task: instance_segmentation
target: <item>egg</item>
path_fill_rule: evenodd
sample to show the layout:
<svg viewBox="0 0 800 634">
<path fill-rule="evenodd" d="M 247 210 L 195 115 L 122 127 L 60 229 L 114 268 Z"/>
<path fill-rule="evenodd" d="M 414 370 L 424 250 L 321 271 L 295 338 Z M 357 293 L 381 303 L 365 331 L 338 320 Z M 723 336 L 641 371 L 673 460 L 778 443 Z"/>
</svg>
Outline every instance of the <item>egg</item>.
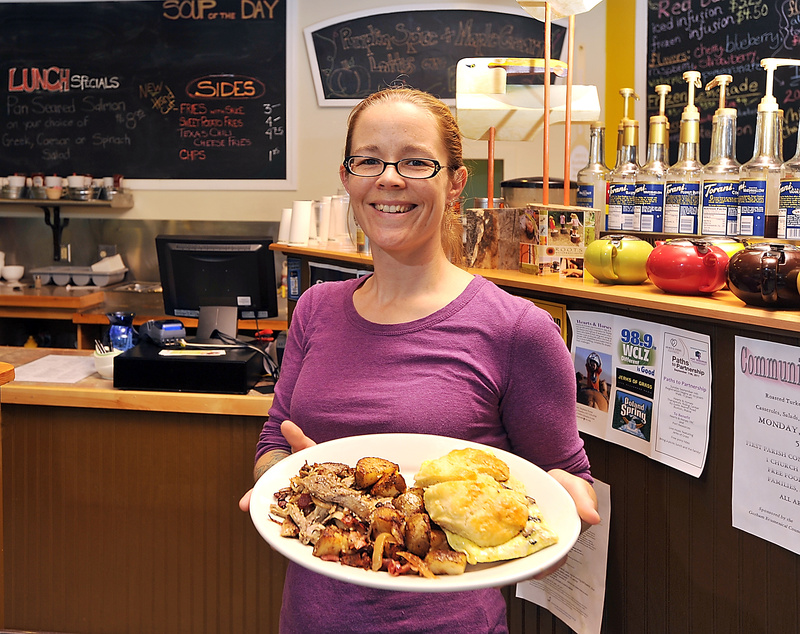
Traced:
<svg viewBox="0 0 800 634">
<path fill-rule="evenodd" d="M 538 506 L 533 499 L 528 498 L 529 518 L 523 530 L 507 541 L 496 546 L 479 546 L 473 541 L 444 529 L 449 544 L 453 549 L 466 555 L 469 564 L 485 563 L 520 558 L 534 553 L 557 542 L 559 537 L 544 522 Z"/>
</svg>

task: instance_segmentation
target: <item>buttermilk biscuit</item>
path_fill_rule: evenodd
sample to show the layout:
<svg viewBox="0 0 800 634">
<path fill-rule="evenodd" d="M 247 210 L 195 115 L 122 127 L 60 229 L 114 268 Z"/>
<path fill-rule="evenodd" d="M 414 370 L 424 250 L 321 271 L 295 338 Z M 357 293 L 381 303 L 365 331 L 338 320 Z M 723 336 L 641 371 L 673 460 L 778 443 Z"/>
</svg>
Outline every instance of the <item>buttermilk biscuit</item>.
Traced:
<svg viewBox="0 0 800 634">
<path fill-rule="evenodd" d="M 453 480 L 439 483 L 426 487 L 424 495 L 425 507 L 433 521 L 444 529 L 461 536 L 482 547 L 497 546 L 511 539 L 524 528 L 528 520 L 528 507 L 526 497 L 518 492 L 506 488 L 489 475 L 478 474 L 469 480 Z"/>
<path fill-rule="evenodd" d="M 479 474 L 485 474 L 497 481 L 504 482 L 509 479 L 509 468 L 504 462 L 487 452 L 471 448 L 453 450 L 443 457 L 423 462 L 415 478 L 416 487 L 426 487 L 438 483 L 456 480 L 475 480 Z"/>
</svg>

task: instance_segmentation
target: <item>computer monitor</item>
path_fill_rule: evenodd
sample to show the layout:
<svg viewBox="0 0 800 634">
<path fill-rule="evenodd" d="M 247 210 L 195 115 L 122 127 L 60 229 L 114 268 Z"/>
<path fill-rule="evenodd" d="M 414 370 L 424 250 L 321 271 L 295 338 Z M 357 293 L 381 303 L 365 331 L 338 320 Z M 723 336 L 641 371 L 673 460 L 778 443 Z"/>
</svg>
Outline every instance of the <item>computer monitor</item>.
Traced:
<svg viewBox="0 0 800 634">
<path fill-rule="evenodd" d="M 264 319 L 278 316 L 277 289 L 274 254 L 269 247 L 272 242 L 271 237 L 179 235 L 157 235 L 156 248 L 166 315 L 201 319 L 201 308 L 218 307 L 236 307 L 239 319 Z M 203 310 L 204 315 L 231 311 Z M 235 337 L 235 332 L 225 332 Z M 198 332 L 202 324 L 198 324 Z"/>
</svg>

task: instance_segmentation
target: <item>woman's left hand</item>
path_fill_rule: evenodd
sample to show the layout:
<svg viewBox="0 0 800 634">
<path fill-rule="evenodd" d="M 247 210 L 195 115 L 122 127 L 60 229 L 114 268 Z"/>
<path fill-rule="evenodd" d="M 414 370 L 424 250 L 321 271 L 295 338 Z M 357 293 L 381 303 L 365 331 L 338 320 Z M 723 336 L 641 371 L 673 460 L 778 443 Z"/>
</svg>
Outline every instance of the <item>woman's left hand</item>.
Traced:
<svg viewBox="0 0 800 634">
<path fill-rule="evenodd" d="M 582 478 L 560 469 L 554 469 L 547 472 L 564 487 L 573 499 L 582 525 L 581 532 L 596 524 L 600 523 L 601 519 L 597 509 L 598 505 L 595 492 L 591 484 Z M 567 560 L 567 555 L 551 567 L 536 575 L 534 579 L 540 580 L 559 569 Z"/>
</svg>

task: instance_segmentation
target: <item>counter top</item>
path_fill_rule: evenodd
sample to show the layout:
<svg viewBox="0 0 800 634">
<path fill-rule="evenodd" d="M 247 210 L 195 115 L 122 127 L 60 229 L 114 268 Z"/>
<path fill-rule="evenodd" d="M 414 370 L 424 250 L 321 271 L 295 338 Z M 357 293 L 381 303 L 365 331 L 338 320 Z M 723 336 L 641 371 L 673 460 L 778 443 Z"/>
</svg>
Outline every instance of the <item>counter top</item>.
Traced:
<svg viewBox="0 0 800 634">
<path fill-rule="evenodd" d="M 13 380 L 15 375 L 14 367 L 10 364 L 2 362 L 0 362 L 0 385 L 3 385 L 8 382 Z"/>
<path fill-rule="evenodd" d="M 0 403 L 9 404 L 73 407 L 207 414 L 219 414 L 266 417 L 272 402 L 272 395 L 266 395 L 253 391 L 246 395 L 212 394 L 181 392 L 160 392 L 114 389 L 112 381 L 100 378 L 96 373 L 74 384 L 24 382 L 13 380 L 0 388 Z M 91 356 L 91 351 L 60 349 L 5 347 L 0 345 L 0 373 L 7 364 L 15 368 L 48 355 L 76 355 Z"/>
<path fill-rule="evenodd" d="M 0 307 L 50 308 L 79 310 L 104 303 L 105 294 L 101 287 L 91 287 L 68 290 L 66 286 L 45 285 L 40 288 L 33 288 L 29 286 L 16 287 L 4 283 L 0 285 Z"/>
<path fill-rule="evenodd" d="M 728 322 L 800 333 L 800 310 L 768 309 L 746 305 L 728 290 L 721 290 L 709 296 L 692 296 L 668 294 L 649 282 L 638 285 L 611 285 L 588 279 L 576 278 L 563 278 L 556 275 L 532 275 L 513 270 L 469 269 L 471 273 L 480 275 L 502 287 L 535 292 L 575 299 L 582 299 L 688 316 L 716 321 Z M 325 259 L 371 265 L 371 256 L 351 252 L 273 244 L 272 248 L 285 254 L 317 259 Z"/>
</svg>

